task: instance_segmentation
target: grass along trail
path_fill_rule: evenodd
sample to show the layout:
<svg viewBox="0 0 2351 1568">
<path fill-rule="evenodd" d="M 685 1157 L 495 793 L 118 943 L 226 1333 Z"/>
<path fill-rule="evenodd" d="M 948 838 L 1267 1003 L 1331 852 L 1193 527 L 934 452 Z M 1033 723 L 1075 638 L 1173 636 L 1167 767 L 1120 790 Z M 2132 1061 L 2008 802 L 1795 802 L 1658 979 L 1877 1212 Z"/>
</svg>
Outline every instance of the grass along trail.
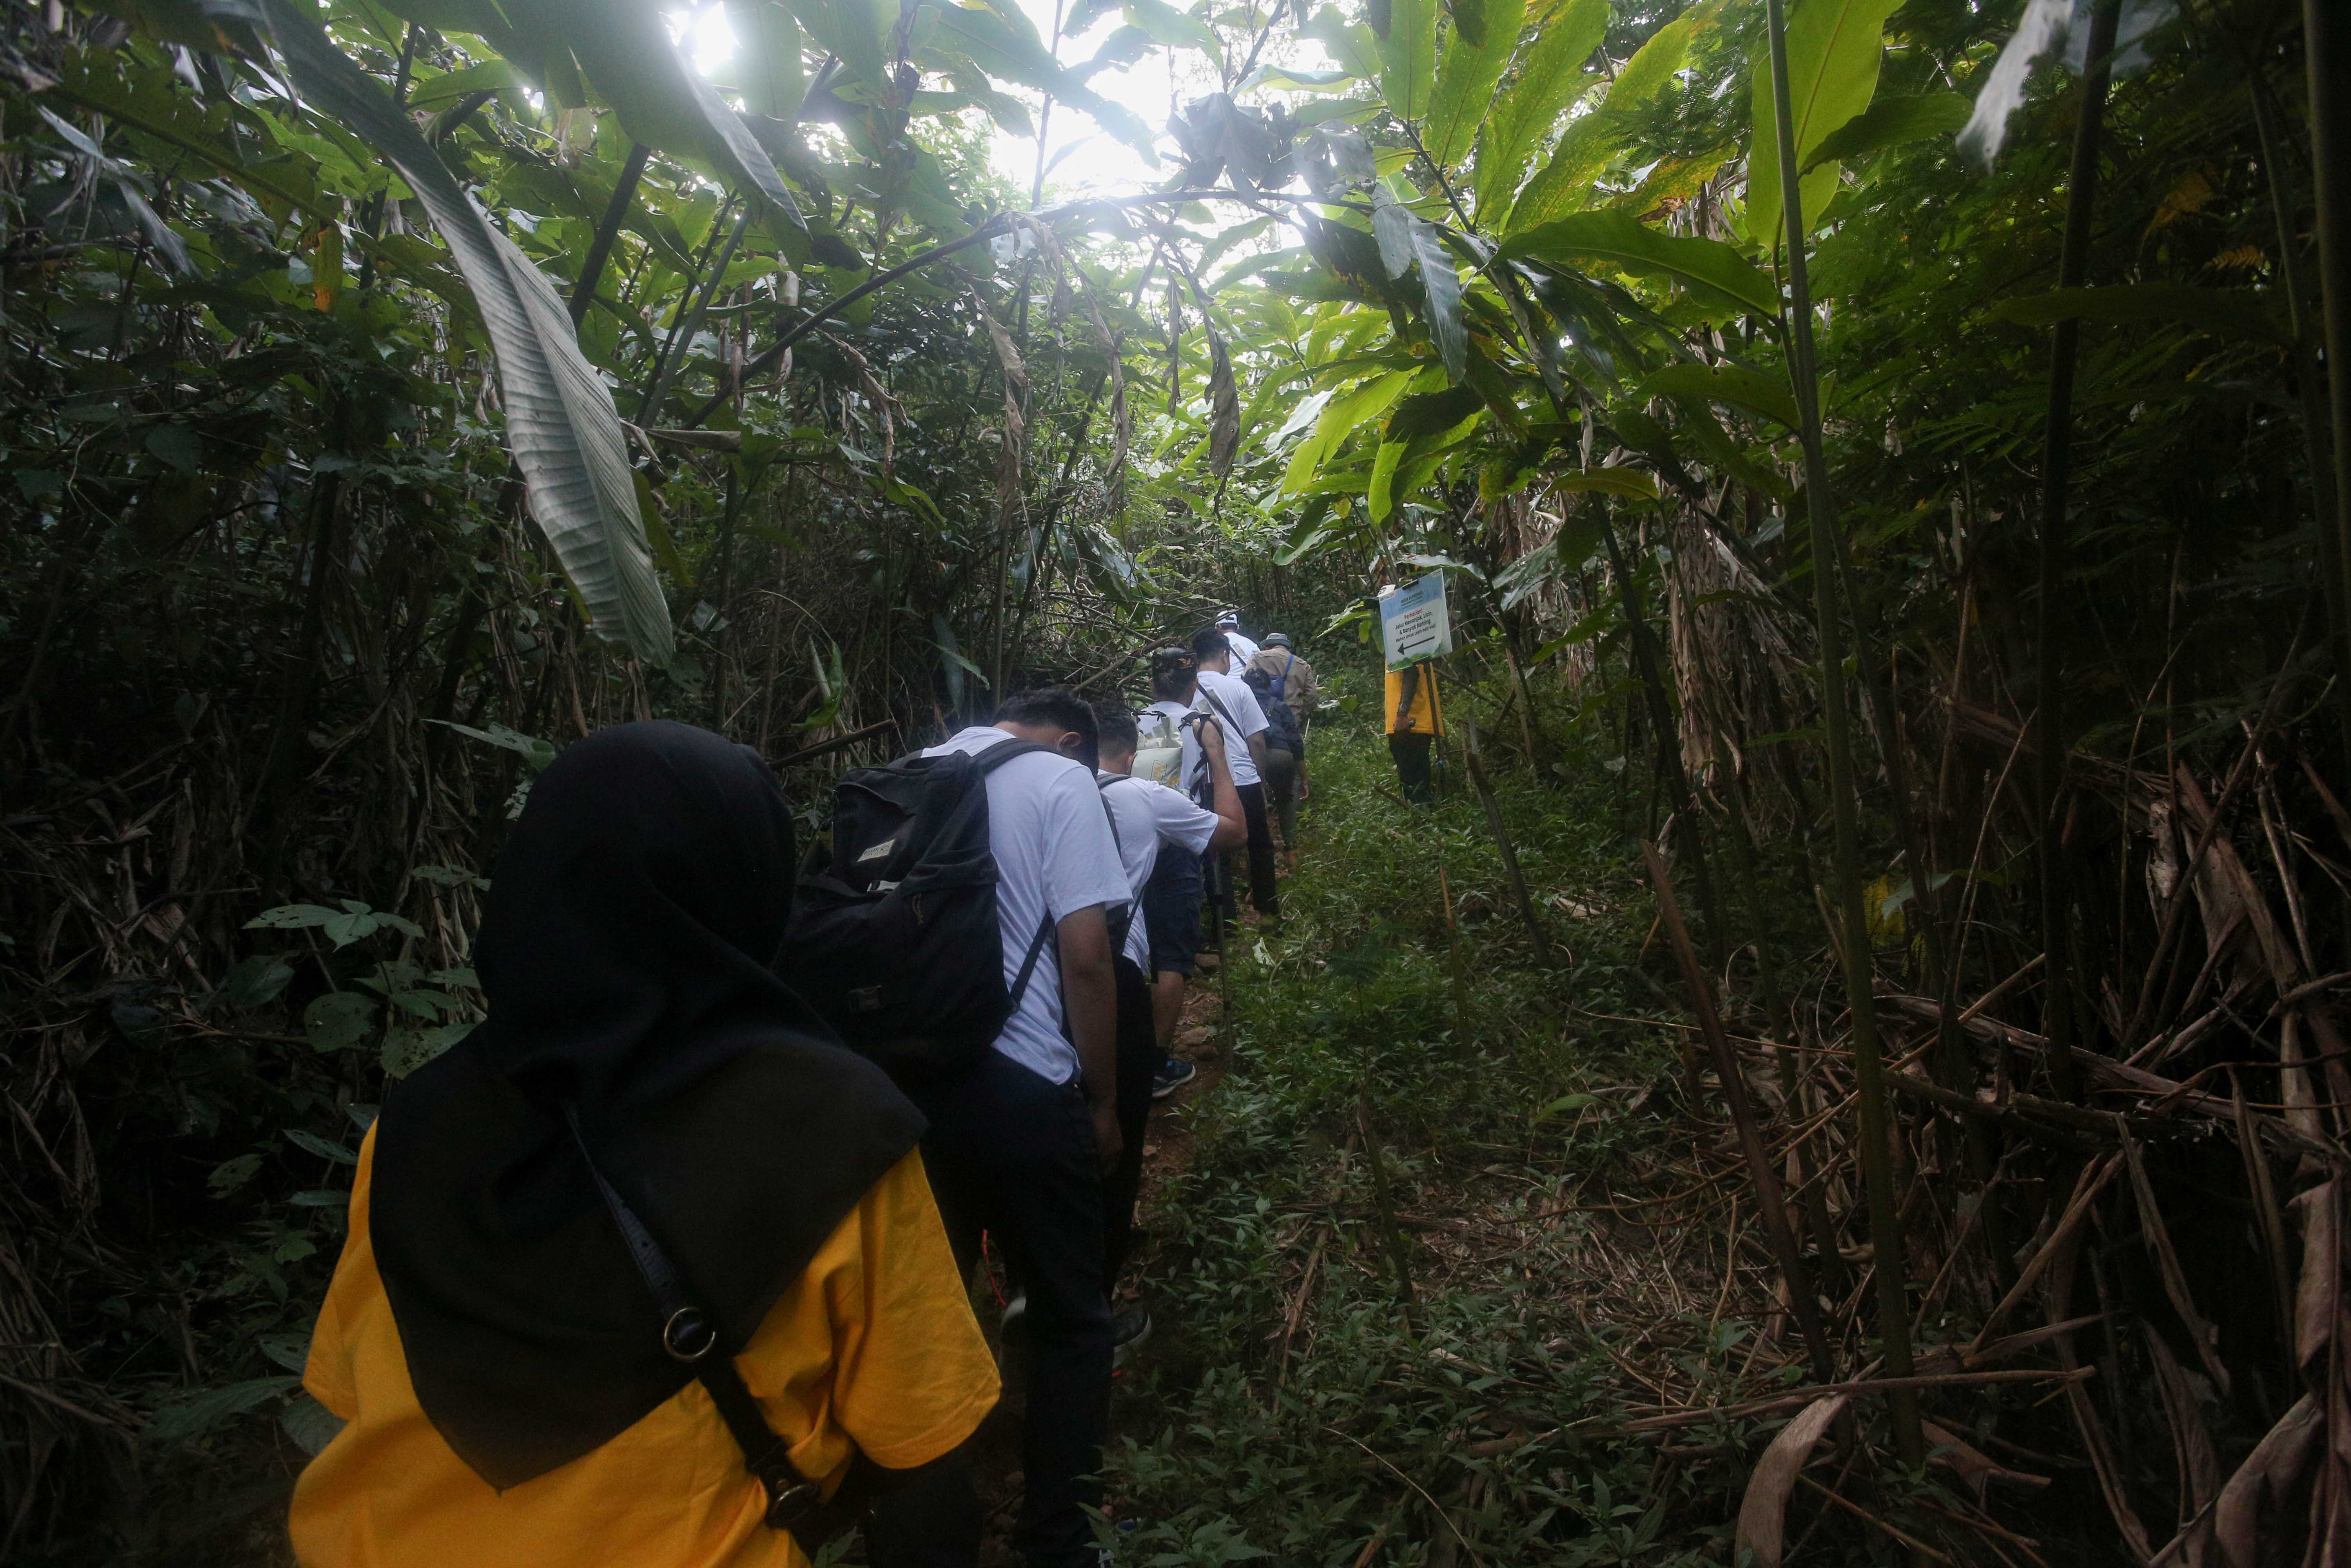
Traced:
<svg viewBox="0 0 2351 1568">
<path fill-rule="evenodd" d="M 1801 1401 L 1771 1400 L 1811 1381 L 1718 1095 L 1693 1114 L 1681 1051 L 1687 1023 L 1614 772 L 1571 758 L 1549 781 L 1488 763 L 1552 951 L 1538 959 L 1477 798 L 1458 777 L 1424 814 L 1398 805 L 1381 737 L 1345 720 L 1316 731 L 1305 852 L 1279 935 L 1235 930 L 1221 975 L 1196 989 L 1179 1049 L 1203 1070 L 1154 1120 L 1141 1294 L 1156 1315 L 1155 1339 L 1119 1377 L 1109 1508 L 1122 1563 L 1503 1564 L 1727 1563 L 1749 1473 Z M 2010 1476 L 2020 1497 L 1991 1527 L 1974 1490 L 1920 1483 L 1822 1442 L 1786 1507 L 1786 1542 L 1808 1563 L 1907 1561 L 1910 1537 L 1953 1562 L 2009 1562 L 2104 1560 L 2103 1514 L 2078 1468 L 2040 1471 L 2022 1457 L 2068 1447 L 2062 1408 L 1997 1421 L 1981 1388 L 1938 1389 L 1933 1420 L 1966 1439 L 1942 1455 Z M 1747 1071 L 1776 1158 L 1786 1158 L 1793 1122 L 1759 1055 Z M 1823 1291 L 1844 1299 L 1868 1289 L 1865 1268 L 1814 1255 Z M 1931 1292 L 1920 1335 L 1923 1372 L 1967 1333 L 1937 1318 Z M 1837 1063 L 1811 1051 L 1807 1105 L 1836 1098 Z M 1821 1197 L 1844 1230 L 1860 1196 L 1832 1180 Z M 1856 1338 L 1837 1347 L 1844 1377 L 1865 1374 L 1871 1354 Z"/>
</svg>

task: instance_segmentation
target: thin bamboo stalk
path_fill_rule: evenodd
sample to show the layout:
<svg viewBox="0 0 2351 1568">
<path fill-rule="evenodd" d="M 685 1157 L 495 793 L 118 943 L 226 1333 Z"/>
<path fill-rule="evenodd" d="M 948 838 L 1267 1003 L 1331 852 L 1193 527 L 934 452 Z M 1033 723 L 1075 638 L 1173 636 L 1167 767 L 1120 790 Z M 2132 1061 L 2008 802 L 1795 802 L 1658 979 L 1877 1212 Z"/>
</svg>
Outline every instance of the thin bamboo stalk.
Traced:
<svg viewBox="0 0 2351 1568">
<path fill-rule="evenodd" d="M 2073 1056 L 2075 1018 L 2069 875 L 2064 863 L 2064 643 L 2073 606 L 2060 603 L 2069 557 L 2068 495 L 2072 457 L 2072 409 L 2080 331 L 2078 318 L 2059 320 L 2053 331 L 2043 459 L 2038 594 L 2036 702 L 2036 787 L 2040 830 L 2039 892 L 2043 946 L 2048 959 L 2043 991 L 2043 1031 L 2051 1042 L 2046 1060 L 2056 1092 L 2068 1102 L 2080 1099 L 2079 1075 Z M 2094 14 L 2072 157 L 2059 276 L 2060 288 L 2080 288 L 2086 276 L 2103 118 L 2120 0 L 2105 0 Z"/>
<path fill-rule="evenodd" d="M 1904 1246 L 1892 1166 L 1892 1123 L 1877 1036 L 1867 919 L 1864 909 L 1853 741 L 1834 569 L 1838 524 L 1822 441 L 1801 193 L 1790 89 L 1782 0 L 1766 0 L 1766 22 L 1786 226 L 1792 382 L 1799 410 L 1811 524 L 1823 731 L 1827 744 L 1833 839 L 1833 877 L 1839 904 L 1858 1105 L 1860 1154 L 1868 1201 L 1884 1359 L 1888 1376 L 1906 1377 L 1912 1373 Z M 1926 1451 L 1916 1394 L 1904 1389 L 1888 1399 L 1897 1451 L 1907 1465 L 1923 1464 Z"/>
<path fill-rule="evenodd" d="M 2319 294 L 2323 303 L 2326 374 L 2330 396 L 2335 509 L 2336 559 L 2346 572 L 2351 572 L 2351 17 L 2338 0 L 2304 0 L 2304 44 L 2319 254 Z"/>
<path fill-rule="evenodd" d="M 1535 907 L 1522 873 L 1513 841 L 1508 831 L 1498 801 L 1482 766 L 1475 725 L 1465 716 L 1461 724 L 1464 765 L 1483 808 L 1510 886 L 1538 959 L 1548 957 L 1552 947 Z"/>
<path fill-rule="evenodd" d="M 1806 1343 L 1815 1377 L 1823 1384 L 1834 1379 L 1834 1359 L 1802 1256 L 1784 1204 L 1778 1178 L 1749 1098 L 1741 1070 L 1717 1009 L 1710 982 L 1689 940 L 1665 863 L 1653 844 L 1644 842 L 1644 854 L 1658 896 L 1659 913 L 1702 1032 L 1714 1060 L 1724 1100 L 1731 1114 L 1771 1243 L 1786 1281 L 1791 1306 Z"/>
<path fill-rule="evenodd" d="M 1629 654 L 1646 692 L 1652 722 L 1656 769 L 1673 797 L 1675 811 L 1683 818 L 1688 869 L 1698 893 L 1710 960 L 1718 968 L 1724 961 L 1724 927 L 1703 839 L 1704 821 L 1680 753 L 1679 731 L 1653 632 L 1637 598 L 1637 587 L 1614 524 L 1604 516 L 1602 530 L 1628 633 Z M 1593 507 L 1605 505 L 1594 497 Z"/>
<path fill-rule="evenodd" d="M 583 258 L 569 302 L 569 310 L 575 329 L 581 323 L 590 304 L 652 152 L 645 143 L 634 142 L 619 173 L 614 191 L 587 253 Z"/>
</svg>

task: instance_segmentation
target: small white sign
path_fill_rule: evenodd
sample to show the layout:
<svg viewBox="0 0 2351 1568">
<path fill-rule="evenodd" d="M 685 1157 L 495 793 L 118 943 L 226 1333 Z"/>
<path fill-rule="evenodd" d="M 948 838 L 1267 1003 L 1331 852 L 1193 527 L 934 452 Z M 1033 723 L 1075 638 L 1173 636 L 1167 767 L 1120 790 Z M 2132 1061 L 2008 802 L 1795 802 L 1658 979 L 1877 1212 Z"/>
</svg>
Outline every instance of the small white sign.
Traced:
<svg viewBox="0 0 2351 1568">
<path fill-rule="evenodd" d="M 1454 650 L 1443 571 L 1437 570 L 1387 593 L 1379 600 L 1386 667 L 1393 671 L 1446 654 Z"/>
</svg>

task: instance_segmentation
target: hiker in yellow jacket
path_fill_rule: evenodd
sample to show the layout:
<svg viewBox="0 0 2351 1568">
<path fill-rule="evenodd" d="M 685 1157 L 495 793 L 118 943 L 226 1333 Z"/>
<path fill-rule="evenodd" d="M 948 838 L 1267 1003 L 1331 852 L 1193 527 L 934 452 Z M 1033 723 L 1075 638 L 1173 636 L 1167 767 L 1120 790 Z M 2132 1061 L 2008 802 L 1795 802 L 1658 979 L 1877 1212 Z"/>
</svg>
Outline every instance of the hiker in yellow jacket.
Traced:
<svg viewBox="0 0 2351 1568">
<path fill-rule="evenodd" d="M 925 1121 L 877 1067 L 846 1051 L 768 968 L 789 915 L 795 840 L 788 803 L 762 758 L 708 732 L 661 721 L 608 728 L 573 745 L 541 776 L 499 859 L 475 956 L 491 1013 L 463 1042 L 392 1087 L 358 1160 L 347 1243 L 311 1342 L 305 1385 L 343 1426 L 296 1484 L 289 1530 L 302 1568 L 800 1568 L 856 1511 L 842 1493 L 883 1494 L 866 1527 L 876 1568 L 922 1561 L 904 1542 L 936 1534 L 920 1478 L 952 1464 L 998 1395 L 996 1369 L 973 1317 L 917 1149 Z M 958 1523 L 975 1561 L 981 1519 Z"/>
<path fill-rule="evenodd" d="M 1385 673 L 1384 714 L 1388 743 L 1405 800 L 1423 806 L 1431 802 L 1431 749 L 1434 740 L 1445 733 L 1434 664 L 1424 663 Z"/>
</svg>

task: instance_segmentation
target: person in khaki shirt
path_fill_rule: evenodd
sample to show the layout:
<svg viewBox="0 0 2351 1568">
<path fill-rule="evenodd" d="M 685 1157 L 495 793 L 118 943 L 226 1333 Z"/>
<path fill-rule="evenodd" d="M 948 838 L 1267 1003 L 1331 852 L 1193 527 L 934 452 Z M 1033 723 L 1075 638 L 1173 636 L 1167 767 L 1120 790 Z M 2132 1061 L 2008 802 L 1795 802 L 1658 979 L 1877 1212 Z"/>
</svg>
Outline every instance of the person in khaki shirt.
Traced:
<svg viewBox="0 0 2351 1568">
<path fill-rule="evenodd" d="M 1288 702 L 1302 730 L 1308 727 L 1318 697 L 1319 677 L 1311 663 L 1295 653 L 1288 634 L 1277 632 L 1268 635 L 1264 646 L 1248 661 L 1248 668 L 1262 669 L 1275 681 L 1277 692 Z"/>
<path fill-rule="evenodd" d="M 288 1529 L 303 1568 L 802 1568 L 830 1531 L 805 1511 L 821 1495 L 835 1521 L 852 1515 L 843 1490 L 880 1496 L 866 1533 L 876 1568 L 903 1563 L 915 1477 L 956 1460 L 999 1392 L 916 1148 L 924 1120 L 878 1068 L 843 1048 L 768 967 L 786 932 L 796 860 L 789 808 L 765 760 L 712 733 L 667 722 L 617 726 L 574 744 L 540 776 L 497 863 L 475 956 L 490 1016 L 451 1050 L 391 1087 L 357 1162 L 346 1244 L 312 1337 L 304 1385 L 343 1426 L 298 1479 Z M 981 1520 L 961 1523 L 976 1554 Z"/>
<path fill-rule="evenodd" d="M 1288 633 L 1269 633 L 1263 647 L 1237 673 L 1260 695 L 1261 703 L 1278 701 L 1280 708 L 1269 710 L 1269 717 L 1285 710 L 1290 722 L 1269 731 L 1267 763 L 1264 773 L 1269 808 L 1278 827 L 1290 873 L 1295 874 L 1300 846 L 1297 807 L 1311 792 L 1307 775 L 1305 740 L 1316 697 L 1316 674 L 1311 664 L 1297 655 Z"/>
</svg>

